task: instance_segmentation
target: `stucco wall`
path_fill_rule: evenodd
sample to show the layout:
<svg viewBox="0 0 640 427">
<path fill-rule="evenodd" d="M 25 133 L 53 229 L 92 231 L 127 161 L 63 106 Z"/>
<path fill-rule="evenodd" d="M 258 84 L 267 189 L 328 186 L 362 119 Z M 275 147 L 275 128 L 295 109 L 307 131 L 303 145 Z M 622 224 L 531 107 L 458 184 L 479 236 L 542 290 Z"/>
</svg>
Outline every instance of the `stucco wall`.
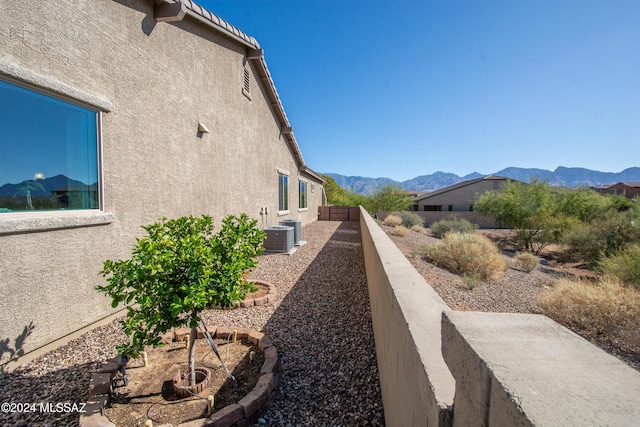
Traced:
<svg viewBox="0 0 640 427">
<path fill-rule="evenodd" d="M 244 46 L 188 17 L 176 23 L 155 23 L 152 1 L 62 0 L 53 5 L 39 0 L 0 2 L 0 60 L 12 67 L 41 75 L 99 99 L 112 108 L 102 115 L 102 146 L 104 209 L 110 218 L 94 226 L 0 235 L 0 338 L 13 340 L 33 321 L 34 329 L 23 345 L 27 352 L 113 313 L 108 300 L 92 289 L 103 280 L 98 274 L 104 260 L 128 257 L 135 237 L 141 235 L 140 226 L 163 217 L 210 214 L 218 225 L 224 215 L 246 212 L 263 226 L 274 225 L 284 218 L 297 218 L 304 224 L 317 219 L 317 209 L 322 199 L 321 183 L 309 176 L 308 209 L 298 210 L 298 167 L 251 63 L 251 100 L 242 93 L 244 67 L 247 63 Z M 278 217 L 278 169 L 289 172 L 289 214 Z M 198 134 L 198 121 L 206 125 L 210 133 Z M 0 223 L 10 224 L 10 216 L 0 216 Z M 269 207 L 269 215 L 260 215 L 261 207 Z"/>
<path fill-rule="evenodd" d="M 365 210 L 361 208 L 360 220 L 363 252 L 365 260 L 378 367 L 386 424 L 392 426 L 451 426 L 451 407 L 453 403 L 455 382 L 441 354 L 441 314 L 449 308 L 393 243 Z"/>
<path fill-rule="evenodd" d="M 489 190 L 500 190 L 504 185 L 505 179 L 484 179 L 477 182 L 435 195 L 418 201 L 418 210 L 423 211 L 425 206 L 442 206 L 442 210 L 447 210 L 451 204 L 454 211 L 469 211 L 470 206 L 477 200 L 478 196 Z"/>
</svg>

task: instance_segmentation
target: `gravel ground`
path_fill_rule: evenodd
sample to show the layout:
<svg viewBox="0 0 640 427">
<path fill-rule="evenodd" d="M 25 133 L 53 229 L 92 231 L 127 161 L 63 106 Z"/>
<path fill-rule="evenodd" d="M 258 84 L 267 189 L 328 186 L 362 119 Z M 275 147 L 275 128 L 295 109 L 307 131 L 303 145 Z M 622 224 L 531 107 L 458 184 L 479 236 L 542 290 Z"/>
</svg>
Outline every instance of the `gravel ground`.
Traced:
<svg viewBox="0 0 640 427">
<path fill-rule="evenodd" d="M 277 348 L 284 368 L 279 397 L 264 417 L 270 426 L 332 426 L 383 425 L 384 421 L 366 281 L 358 223 L 317 221 L 303 228 L 302 238 L 308 242 L 291 255 L 262 255 L 258 267 L 250 276 L 275 284 L 278 292 L 276 302 L 253 308 L 220 311 L 213 309 L 202 314 L 207 325 L 248 327 L 265 332 Z M 11 373 L 0 374 L 0 402 L 87 402 L 89 378 L 103 362 L 115 355 L 115 346 L 125 339 L 117 322 L 93 330 Z M 0 426 L 54 426 L 77 425 L 78 413 L 37 413 L 0 414 Z"/>
<path fill-rule="evenodd" d="M 513 268 L 508 268 L 501 277 L 492 283 L 481 283 L 471 291 L 460 276 L 425 261 L 424 257 L 420 256 L 420 247 L 434 244 L 441 240 L 425 234 L 410 232 L 406 237 L 400 237 L 391 233 L 392 227 L 382 226 L 387 234 L 414 266 L 443 299 L 451 309 L 465 311 L 481 311 L 527 313 L 542 313 L 536 302 L 537 294 L 556 279 L 561 273 L 550 267 L 544 269 L 540 266 L 536 267 L 530 274 Z M 514 259 L 508 256 L 503 256 L 509 267 L 517 267 Z"/>
<path fill-rule="evenodd" d="M 381 225 L 382 228 L 425 279 L 443 299 L 451 309 L 463 311 L 509 312 L 518 313 L 534 313 L 543 314 L 543 310 L 537 304 L 537 296 L 561 277 L 566 276 L 570 277 L 593 278 L 594 273 L 576 267 L 571 264 L 562 264 L 551 260 L 547 266 L 538 265 L 531 273 L 518 270 L 518 266 L 512 256 L 502 255 L 509 268 L 493 283 L 481 283 L 471 290 L 464 282 L 461 276 L 435 266 L 427 261 L 420 255 L 422 246 L 435 244 L 440 240 L 429 235 L 411 232 L 404 237 L 394 236 L 392 227 Z M 601 340 L 595 340 L 587 336 L 585 338 L 609 353 L 619 358 L 640 372 L 640 355 L 624 351 Z M 494 238 L 504 239 L 508 231 L 479 230 L 479 232 L 490 235 Z M 572 325 L 565 325 L 570 329 Z M 579 330 L 573 331 L 580 334 Z"/>
</svg>

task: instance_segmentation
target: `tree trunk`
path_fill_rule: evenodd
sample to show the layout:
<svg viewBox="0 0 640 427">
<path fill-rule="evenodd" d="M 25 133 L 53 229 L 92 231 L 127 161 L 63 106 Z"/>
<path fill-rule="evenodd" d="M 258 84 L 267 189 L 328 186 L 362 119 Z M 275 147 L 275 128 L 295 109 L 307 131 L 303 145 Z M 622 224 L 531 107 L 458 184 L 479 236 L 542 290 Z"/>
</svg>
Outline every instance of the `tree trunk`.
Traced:
<svg viewBox="0 0 640 427">
<path fill-rule="evenodd" d="M 190 340 L 189 347 L 189 358 L 188 362 L 189 376 L 189 382 L 190 386 L 196 386 L 195 361 L 195 342 L 197 335 L 197 327 L 193 327 L 191 330 Z"/>
</svg>

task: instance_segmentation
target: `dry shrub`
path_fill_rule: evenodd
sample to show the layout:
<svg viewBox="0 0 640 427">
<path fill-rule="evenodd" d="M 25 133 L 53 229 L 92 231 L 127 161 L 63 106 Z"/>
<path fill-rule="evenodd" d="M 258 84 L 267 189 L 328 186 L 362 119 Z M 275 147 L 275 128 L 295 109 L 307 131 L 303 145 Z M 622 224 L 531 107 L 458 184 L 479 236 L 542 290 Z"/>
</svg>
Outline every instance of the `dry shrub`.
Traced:
<svg viewBox="0 0 640 427">
<path fill-rule="evenodd" d="M 522 253 L 518 253 L 515 258 L 517 262 L 518 267 L 523 271 L 529 273 L 534 270 L 540 262 L 540 258 L 535 255 L 527 252 Z"/>
<path fill-rule="evenodd" d="M 496 245 L 490 239 L 480 234 L 470 233 L 448 232 L 439 243 L 427 248 L 426 256 L 438 265 L 454 272 L 476 278 L 488 282 L 496 279 L 506 270 L 506 265 Z"/>
<path fill-rule="evenodd" d="M 546 315 L 584 336 L 633 353 L 640 353 L 640 291 L 631 287 L 622 285 L 619 280 L 612 278 L 606 278 L 597 283 L 574 280 L 562 279 L 551 289 L 541 293 L 538 297 L 538 303 L 544 310 Z"/>
<path fill-rule="evenodd" d="M 391 226 L 393 227 L 398 226 L 402 223 L 402 219 L 398 216 L 394 215 L 389 215 L 384 219 L 383 223 L 384 225 Z"/>
<path fill-rule="evenodd" d="M 415 224 L 417 225 L 413 225 L 411 228 L 412 231 L 422 234 L 424 234 L 426 233 L 426 229 L 423 226 L 419 225 Z"/>
<path fill-rule="evenodd" d="M 404 237 L 409 233 L 409 229 L 401 225 L 398 225 L 394 227 L 394 229 L 393 233 L 398 236 L 400 237 Z"/>
</svg>

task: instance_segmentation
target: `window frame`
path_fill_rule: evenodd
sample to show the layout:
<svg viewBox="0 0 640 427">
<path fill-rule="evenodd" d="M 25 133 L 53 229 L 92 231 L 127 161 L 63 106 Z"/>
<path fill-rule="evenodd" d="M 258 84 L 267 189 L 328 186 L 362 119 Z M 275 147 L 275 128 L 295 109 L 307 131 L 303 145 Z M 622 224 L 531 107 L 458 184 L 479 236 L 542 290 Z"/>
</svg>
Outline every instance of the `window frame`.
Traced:
<svg viewBox="0 0 640 427">
<path fill-rule="evenodd" d="M 22 212 L 8 212 L 0 215 L 0 235 L 16 234 L 47 231 L 109 224 L 115 221 L 115 214 L 105 211 L 103 163 L 103 137 L 102 133 L 103 125 L 103 114 L 113 111 L 113 104 L 109 101 L 98 97 L 61 82 L 53 78 L 16 65 L 0 59 L 0 80 L 10 83 L 34 92 L 94 111 L 96 115 L 96 149 L 98 206 L 94 209 L 82 209 Z"/>
<path fill-rule="evenodd" d="M 289 179 L 289 175 L 286 171 L 278 170 L 278 215 L 285 215 L 289 213 L 289 188 L 288 183 Z"/>
<path fill-rule="evenodd" d="M 299 180 L 299 203 L 298 210 L 300 211 L 304 211 L 308 210 L 308 182 L 304 180 L 300 179 Z M 304 190 L 303 192 L 303 188 L 304 186 Z M 304 200 L 304 205 L 303 203 Z"/>
</svg>

